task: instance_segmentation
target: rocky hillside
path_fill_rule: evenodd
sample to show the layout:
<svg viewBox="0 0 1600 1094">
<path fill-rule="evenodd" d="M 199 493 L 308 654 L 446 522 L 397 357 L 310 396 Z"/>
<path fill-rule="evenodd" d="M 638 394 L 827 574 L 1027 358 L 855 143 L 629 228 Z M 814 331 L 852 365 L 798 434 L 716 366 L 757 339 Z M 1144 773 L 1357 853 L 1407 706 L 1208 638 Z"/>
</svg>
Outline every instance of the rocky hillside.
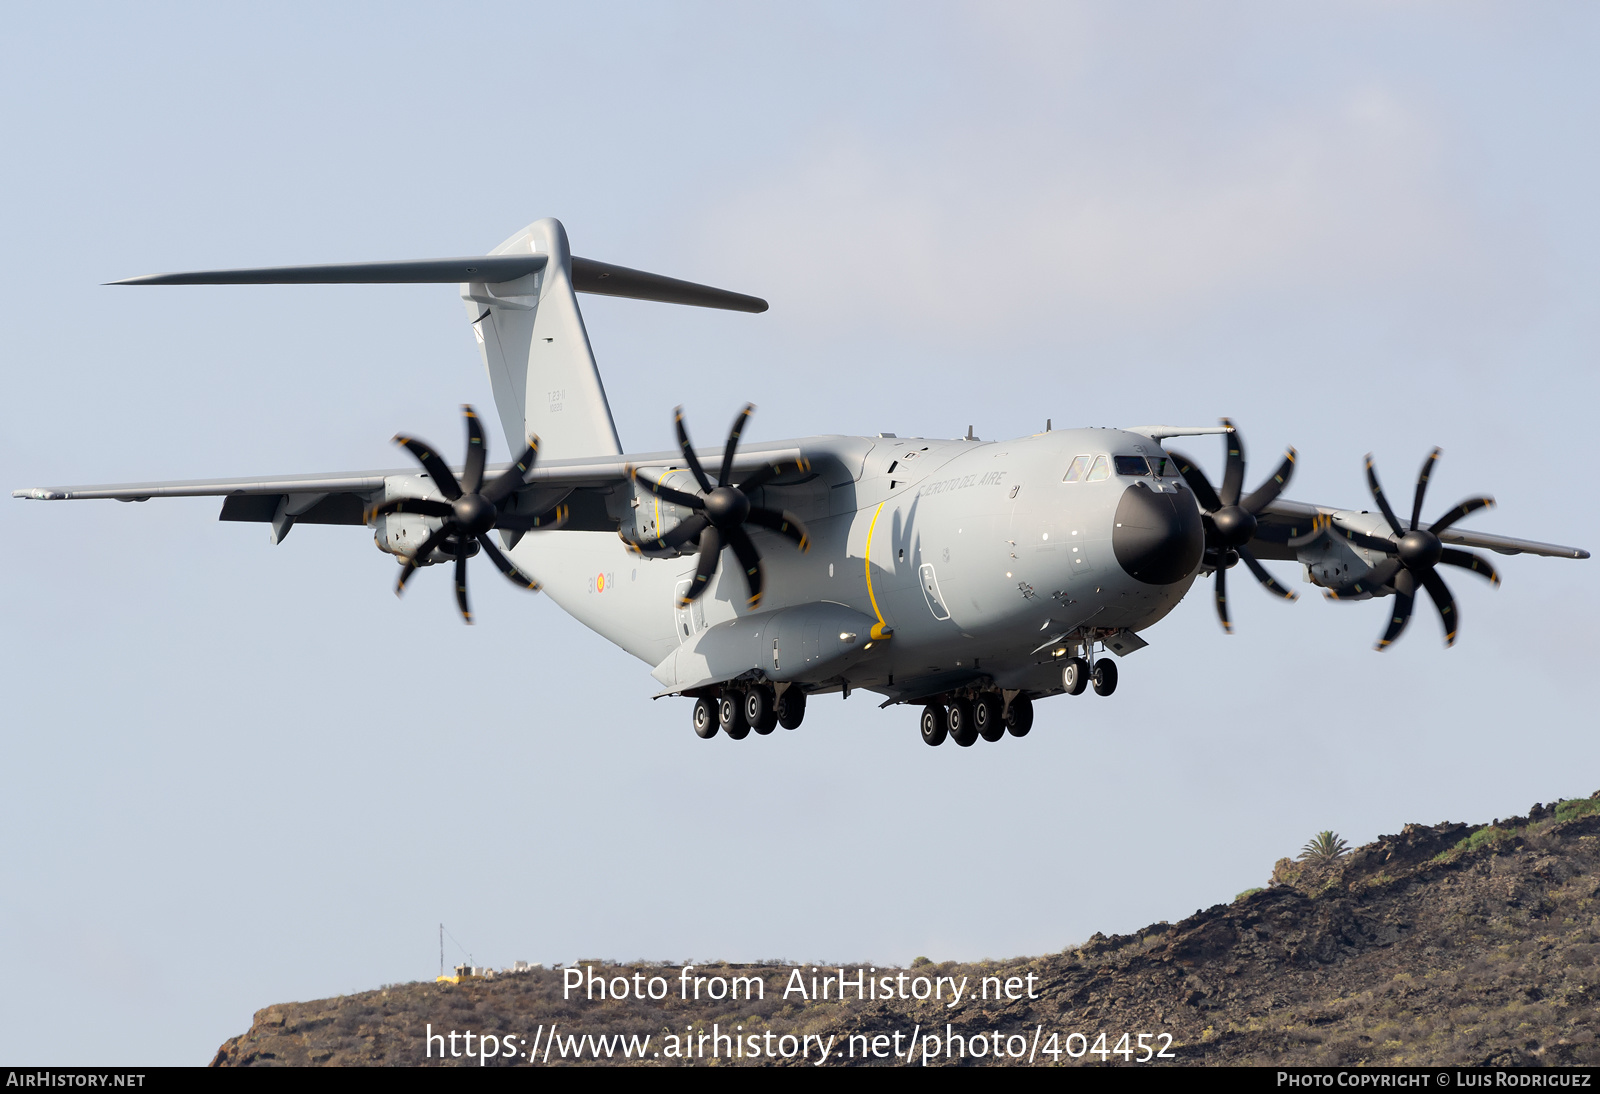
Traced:
<svg viewBox="0 0 1600 1094">
<path fill-rule="evenodd" d="M 219 1048 L 214 1066 L 476 1063 L 483 1054 L 496 1064 L 599 1062 L 817 1064 L 910 1063 L 1126 1063 L 1164 1049 L 1172 1056 L 1152 1062 L 1251 1064 L 1600 1065 L 1600 798 L 1599 794 L 1487 825 L 1412 825 L 1322 866 L 1280 861 L 1268 886 L 1174 924 L 1159 923 L 1128 936 L 1100 937 L 1060 954 L 980 964 L 917 962 L 909 969 L 865 969 L 865 979 L 881 997 L 856 999 L 857 967 L 845 966 L 846 1000 L 820 981 L 839 970 L 775 964 L 703 967 L 594 965 L 593 973 L 644 999 L 563 999 L 566 969 L 543 970 L 453 984 L 417 983 L 333 999 L 271 1006 L 257 1013 L 251 1029 Z M 728 1000 L 734 977 L 760 977 L 760 998 Z M 680 998 L 697 977 L 702 999 Z"/>
</svg>

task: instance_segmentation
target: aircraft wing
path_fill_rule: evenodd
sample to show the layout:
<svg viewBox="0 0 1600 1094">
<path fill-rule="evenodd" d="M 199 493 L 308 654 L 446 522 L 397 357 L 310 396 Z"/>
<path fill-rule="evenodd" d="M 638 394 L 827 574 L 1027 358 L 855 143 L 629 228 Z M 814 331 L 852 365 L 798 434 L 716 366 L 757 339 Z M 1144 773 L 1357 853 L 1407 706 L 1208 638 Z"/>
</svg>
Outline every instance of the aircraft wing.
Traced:
<svg viewBox="0 0 1600 1094">
<path fill-rule="evenodd" d="M 1258 531 L 1250 549 L 1260 558 L 1290 561 L 1296 558 L 1295 548 L 1290 541 L 1307 542 L 1306 538 L 1331 527 L 1334 522 L 1352 511 L 1294 501 L 1280 497 L 1268 505 L 1258 518 Z M 1446 544 L 1490 550 L 1503 555 L 1526 553 L 1544 556 L 1580 559 L 1591 557 L 1585 549 L 1468 530 L 1458 525 L 1445 529 L 1438 538 Z"/>
<path fill-rule="evenodd" d="M 360 525 L 373 497 L 383 492 L 386 476 L 410 474 L 407 470 L 239 478 L 26 488 L 13 491 L 13 496 L 33 500 L 112 499 L 127 502 L 144 502 L 156 497 L 225 497 L 220 520 L 273 522 L 281 507 L 298 523 L 347 524 Z"/>
<path fill-rule="evenodd" d="M 293 523 L 363 525 L 365 511 L 384 496 L 389 480 L 414 481 L 425 476 L 418 467 L 352 472 L 23 488 L 13 491 L 13 497 L 46 501 L 104 499 L 135 502 L 174 497 L 223 497 L 220 520 L 271 523 L 290 516 Z M 577 490 L 589 496 L 574 499 L 575 518 L 566 527 L 577 530 L 616 530 L 616 521 L 608 519 L 602 495 L 628 483 L 632 466 L 658 467 L 683 466 L 681 450 L 663 452 L 539 462 L 528 473 L 526 493 L 539 496 L 529 504 L 548 505 Z M 735 476 L 743 476 L 768 463 L 798 462 L 802 449 L 791 443 L 748 447 L 735 456 Z M 719 466 L 721 449 L 698 453 L 707 466 Z M 508 462 L 488 466 L 489 478 L 507 469 Z"/>
</svg>

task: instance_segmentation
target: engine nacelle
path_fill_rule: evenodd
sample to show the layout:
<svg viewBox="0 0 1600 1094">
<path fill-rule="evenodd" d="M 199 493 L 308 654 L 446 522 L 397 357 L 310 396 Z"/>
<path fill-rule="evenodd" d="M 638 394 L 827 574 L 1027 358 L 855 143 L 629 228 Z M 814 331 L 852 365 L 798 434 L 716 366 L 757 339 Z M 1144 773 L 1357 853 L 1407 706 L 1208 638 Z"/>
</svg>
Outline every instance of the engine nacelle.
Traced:
<svg viewBox="0 0 1600 1094">
<path fill-rule="evenodd" d="M 385 552 L 407 560 L 444 523 L 440 518 L 404 513 L 390 513 L 372 519 L 375 546 Z M 419 474 L 386 476 L 383 494 L 372 501 L 373 508 L 389 499 L 403 497 L 419 497 L 444 500 L 429 476 Z M 419 560 L 419 566 L 454 561 L 457 544 L 451 539 L 442 547 L 435 549 L 427 559 Z M 470 558 L 479 552 L 479 544 L 470 540 L 467 553 Z"/>
<path fill-rule="evenodd" d="M 674 527 L 684 519 L 692 515 L 694 510 L 659 499 L 635 483 L 631 502 L 632 520 L 623 519 L 622 529 L 638 542 L 646 543 Z M 682 469 L 664 471 L 658 468 L 641 467 L 638 474 L 660 484 L 694 496 L 700 493 L 699 487 L 689 471 Z M 662 557 L 695 554 L 698 550 L 698 539 L 693 539 L 675 549 L 664 553 Z M 658 553 L 647 551 L 651 556 Z"/>
<path fill-rule="evenodd" d="M 1306 581 L 1324 588 L 1342 587 L 1370 573 L 1388 557 L 1381 552 L 1357 546 L 1333 529 L 1328 529 L 1309 543 L 1297 549 L 1296 556 L 1305 569 Z M 1389 538 L 1393 533 L 1383 515 L 1357 511 L 1337 511 L 1331 515 L 1336 525 L 1380 538 Z M 1392 591 L 1385 587 L 1359 593 L 1341 594 L 1341 599 L 1361 600 L 1388 594 Z"/>
</svg>

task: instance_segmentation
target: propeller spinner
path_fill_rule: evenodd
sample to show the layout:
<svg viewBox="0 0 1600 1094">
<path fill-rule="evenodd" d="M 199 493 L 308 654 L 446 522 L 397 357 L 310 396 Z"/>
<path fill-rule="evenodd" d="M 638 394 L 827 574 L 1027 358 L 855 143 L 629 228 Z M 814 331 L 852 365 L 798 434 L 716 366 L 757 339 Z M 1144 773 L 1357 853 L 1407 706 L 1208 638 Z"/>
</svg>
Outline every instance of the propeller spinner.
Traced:
<svg viewBox="0 0 1600 1094">
<path fill-rule="evenodd" d="M 719 565 L 722 547 L 730 547 L 741 566 L 749 593 L 748 606 L 754 609 L 761 599 L 763 584 L 761 558 L 744 525 L 751 524 L 768 529 L 793 541 L 802 552 L 809 550 L 809 538 L 802 523 L 790 513 L 752 505 L 751 495 L 788 468 L 783 464 L 765 464 L 736 486 L 732 482 L 733 463 L 744 424 L 756 407 L 747 403 L 735 419 L 726 444 L 716 485 L 712 485 L 689 442 L 681 406 L 674 411 L 676 436 L 689 468 L 701 488 L 701 494 L 691 494 L 656 483 L 630 469 L 634 482 L 662 500 L 694 511 L 673 528 L 651 540 L 637 541 L 619 532 L 627 546 L 638 552 L 670 551 L 699 537 L 699 558 L 695 576 L 679 603 L 681 608 L 702 595 Z M 795 469 L 804 471 L 808 466 L 802 459 Z"/>
<path fill-rule="evenodd" d="M 1245 469 L 1244 445 L 1231 419 L 1220 419 L 1225 428 L 1226 461 L 1221 491 L 1216 491 L 1192 459 L 1173 451 L 1180 472 L 1195 494 L 1203 512 L 1205 531 L 1204 565 L 1215 568 L 1215 598 L 1218 615 L 1225 632 L 1233 632 L 1227 606 L 1226 571 L 1241 561 L 1268 591 L 1287 600 L 1297 600 L 1297 594 L 1276 581 L 1247 547 L 1257 531 L 1257 516 L 1283 491 L 1292 475 L 1297 453 L 1291 446 L 1272 478 L 1241 500 Z"/>
<path fill-rule="evenodd" d="M 455 577 L 457 604 L 465 622 L 473 623 L 467 593 L 466 562 L 474 541 L 509 580 L 521 587 L 537 591 L 539 584 L 522 573 L 487 537 L 490 530 L 521 531 L 558 528 L 567 521 L 567 507 L 561 504 L 538 516 L 500 512 L 500 507 L 521 487 L 537 456 L 537 437 L 532 440 L 513 466 L 485 485 L 486 445 L 478 416 L 470 405 L 463 407 L 467 436 L 467 457 L 459 482 L 444 461 L 426 442 L 400 434 L 393 441 L 409 450 L 431 477 L 447 501 L 412 497 L 389 499 L 366 514 L 367 521 L 386 514 L 403 513 L 444 519 L 442 524 L 405 560 L 395 591 L 400 595 L 413 572 L 439 548 L 455 557 Z"/>
</svg>

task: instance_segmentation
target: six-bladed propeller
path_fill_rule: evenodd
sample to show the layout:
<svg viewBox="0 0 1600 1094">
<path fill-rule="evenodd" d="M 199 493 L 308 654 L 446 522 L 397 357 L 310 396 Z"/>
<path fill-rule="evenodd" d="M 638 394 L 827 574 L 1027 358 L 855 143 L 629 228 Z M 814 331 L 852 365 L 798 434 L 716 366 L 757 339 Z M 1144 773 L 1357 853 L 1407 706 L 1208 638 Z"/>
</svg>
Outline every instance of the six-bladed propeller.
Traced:
<svg viewBox="0 0 1600 1094">
<path fill-rule="evenodd" d="M 746 421 L 755 408 L 747 403 L 737 416 L 728 437 L 716 485 L 708 478 L 689 442 L 681 406 L 675 409 L 675 431 L 687 465 L 702 490 L 698 495 L 680 491 L 641 476 L 636 468 L 629 468 L 635 482 L 662 500 L 694 511 L 674 527 L 650 540 L 638 541 L 618 532 L 628 546 L 638 552 L 670 552 L 698 537 L 699 557 L 695 577 L 679 601 L 680 608 L 699 597 L 706 589 L 719 564 L 722 547 L 730 547 L 742 568 L 749 593 L 748 604 L 753 609 L 760 601 L 763 586 L 761 557 L 744 526 L 753 523 L 793 540 L 802 552 L 809 550 L 809 538 L 803 525 L 790 513 L 751 505 L 752 494 L 788 468 L 782 464 L 766 464 L 735 486 L 731 480 L 737 445 Z M 806 470 L 802 460 L 795 469 Z"/>
<path fill-rule="evenodd" d="M 1286 450 L 1285 457 L 1271 479 L 1241 500 L 1245 469 L 1244 445 L 1235 425 L 1225 417 L 1220 422 L 1229 430 L 1224 435 L 1227 456 L 1221 490 L 1217 492 L 1192 459 L 1171 451 L 1180 472 L 1193 491 L 1202 510 L 1205 533 L 1204 565 L 1215 569 L 1215 600 L 1219 618 L 1226 632 L 1232 632 L 1226 597 L 1226 571 L 1242 560 L 1265 589 L 1291 602 L 1298 594 L 1278 583 L 1247 548 L 1257 529 L 1257 516 L 1281 493 L 1292 475 L 1297 454 L 1292 446 Z"/>
<path fill-rule="evenodd" d="M 1354 544 L 1388 556 L 1364 577 L 1327 591 L 1330 598 L 1373 592 L 1383 586 L 1393 587 L 1396 596 L 1390 621 L 1376 648 L 1382 651 L 1394 642 L 1404 630 L 1411 617 L 1418 583 L 1424 587 L 1440 613 L 1447 647 L 1453 644 L 1459 627 L 1459 614 L 1454 598 L 1435 568 L 1441 564 L 1472 570 L 1498 586 L 1501 580 L 1490 563 L 1476 553 L 1443 546 L 1438 534 L 1472 512 L 1495 505 L 1492 497 L 1480 496 L 1466 499 L 1426 528 L 1420 526 L 1420 516 L 1430 475 L 1441 450 L 1436 446 L 1425 460 L 1419 473 L 1409 525 L 1403 527 L 1379 485 L 1371 453 L 1366 456 L 1366 474 L 1370 490 L 1393 534 L 1389 539 L 1334 525 L 1335 529 Z"/>
<path fill-rule="evenodd" d="M 479 419 L 471 406 L 463 406 L 467 435 L 467 456 L 460 481 L 427 443 L 401 434 L 393 439 L 414 455 L 447 500 L 408 497 L 387 500 L 365 515 L 368 522 L 382 515 L 403 513 L 443 519 L 443 523 L 405 560 L 395 591 L 398 596 L 417 567 L 426 564 L 436 549 L 454 557 L 457 604 L 466 623 L 473 622 L 467 595 L 466 566 L 474 541 L 512 583 L 531 590 L 539 589 L 537 582 L 523 574 L 490 540 L 487 533 L 495 529 L 518 532 L 561 527 L 567 520 L 567 507 L 561 504 L 538 516 L 500 512 L 500 508 L 523 483 L 537 456 L 537 438 L 533 439 L 513 466 L 485 485 L 486 445 Z"/>
</svg>

